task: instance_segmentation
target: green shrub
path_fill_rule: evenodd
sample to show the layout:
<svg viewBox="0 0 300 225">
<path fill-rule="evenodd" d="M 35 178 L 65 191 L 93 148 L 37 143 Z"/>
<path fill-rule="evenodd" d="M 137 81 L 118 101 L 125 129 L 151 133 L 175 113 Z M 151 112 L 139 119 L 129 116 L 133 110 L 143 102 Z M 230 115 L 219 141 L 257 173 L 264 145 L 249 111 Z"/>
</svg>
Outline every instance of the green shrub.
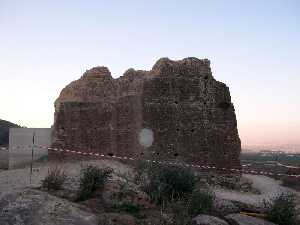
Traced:
<svg viewBox="0 0 300 225">
<path fill-rule="evenodd" d="M 170 205 L 172 212 L 173 216 L 172 217 L 172 223 L 168 223 L 171 225 L 187 225 L 191 223 L 192 217 L 190 216 L 188 211 L 186 199 L 182 199 L 184 200 L 180 200 L 170 203 L 172 205 Z"/>
<path fill-rule="evenodd" d="M 178 200 L 174 202 L 169 202 L 170 206 L 173 216 L 172 220 L 174 225 L 190 224 L 192 219 L 196 216 L 200 214 L 210 214 L 212 211 L 214 198 L 216 197 L 214 195 L 211 191 L 202 189 L 204 190 L 195 190 L 189 195 L 182 199 Z"/>
<path fill-rule="evenodd" d="M 191 194 L 197 182 L 197 179 L 193 172 L 189 169 L 184 167 L 174 166 L 170 166 L 158 164 L 149 164 L 147 168 L 143 169 L 143 173 L 147 179 L 144 180 L 142 184 L 142 188 L 150 197 L 152 201 L 156 203 L 161 204 L 165 201 L 172 201 L 183 198 L 186 195 Z M 139 175 L 142 176 L 142 174 Z"/>
<path fill-rule="evenodd" d="M 113 170 L 110 168 L 106 168 L 102 169 L 92 165 L 87 166 L 81 170 L 80 185 L 78 195 L 78 199 L 79 201 L 88 199 L 92 195 L 94 191 L 98 189 L 102 189 L 106 181 L 111 177 Z"/>
<path fill-rule="evenodd" d="M 275 198 L 270 202 L 265 202 L 268 208 L 267 215 L 267 219 L 279 225 L 297 225 L 297 213 L 295 196 L 292 194 L 281 194 Z"/>
<path fill-rule="evenodd" d="M 100 216 L 99 220 L 98 225 L 114 225 L 115 223 L 114 224 L 113 219 L 108 216 L 104 214 Z"/>
<path fill-rule="evenodd" d="M 140 215 L 141 207 L 140 205 L 129 201 L 120 201 L 122 202 L 115 203 L 113 206 L 114 211 L 119 212 L 125 212 L 139 218 L 143 217 Z"/>
<path fill-rule="evenodd" d="M 49 190 L 59 190 L 63 187 L 62 186 L 66 179 L 66 176 L 63 170 L 57 167 L 51 169 L 50 170 L 49 168 L 48 173 L 44 180 L 42 180 L 42 188 Z"/>
<path fill-rule="evenodd" d="M 189 196 L 187 200 L 187 204 L 188 214 L 193 217 L 194 217 L 200 214 L 207 214 L 211 212 L 213 208 L 214 199 L 215 199 L 214 193 L 208 190 L 203 190 L 205 189 L 201 190 L 196 190 Z"/>
<path fill-rule="evenodd" d="M 135 170 L 134 183 L 139 184 L 137 183 L 142 183 L 146 180 L 147 172 L 148 168 L 149 170 L 150 164 L 145 162 L 146 161 L 137 161 L 137 163 L 136 163 L 134 168 Z"/>
</svg>

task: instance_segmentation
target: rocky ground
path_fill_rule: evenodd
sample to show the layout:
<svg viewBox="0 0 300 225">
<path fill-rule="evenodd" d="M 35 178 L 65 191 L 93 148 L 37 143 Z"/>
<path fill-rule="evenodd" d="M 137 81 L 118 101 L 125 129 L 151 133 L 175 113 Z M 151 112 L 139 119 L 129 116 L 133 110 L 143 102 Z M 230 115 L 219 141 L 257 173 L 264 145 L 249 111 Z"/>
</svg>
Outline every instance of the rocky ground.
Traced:
<svg viewBox="0 0 300 225">
<path fill-rule="evenodd" d="M 48 225 L 52 224 L 63 225 L 111 225 L 115 224 L 124 225 L 137 225 L 141 224 L 137 218 L 129 214 L 112 212 L 106 212 L 105 207 L 110 204 L 110 197 L 114 195 L 121 187 L 121 183 L 127 182 L 137 201 L 143 205 L 150 219 L 143 220 L 144 224 L 154 225 L 159 225 L 157 219 L 160 215 L 160 210 L 155 208 L 148 200 L 146 195 L 137 189 L 134 184 L 130 183 L 127 178 L 131 176 L 132 172 L 132 167 L 117 161 L 101 160 L 91 160 L 93 161 L 59 163 L 55 162 L 39 164 L 35 164 L 32 175 L 30 177 L 30 168 L 25 168 L 6 171 L 0 171 L 0 225 Z M 195 218 L 192 223 L 202 225 L 270 225 L 274 224 L 264 220 L 240 214 L 241 211 L 256 212 L 263 212 L 262 203 L 263 199 L 270 199 L 276 195 L 285 192 L 294 192 L 298 197 L 300 207 L 300 193 L 291 190 L 281 186 L 279 182 L 268 177 L 252 175 L 243 175 L 243 179 L 252 182 L 253 188 L 259 192 L 259 194 L 226 189 L 219 186 L 210 187 L 214 190 L 216 196 L 215 207 L 216 215 L 212 216 L 206 215 L 200 215 Z M 109 167 L 114 169 L 113 176 L 106 186 L 103 192 L 103 204 L 96 199 L 91 200 L 79 203 L 74 202 L 74 195 L 79 186 L 78 182 L 81 168 L 88 164 L 92 164 L 102 168 Z M 40 189 L 41 181 L 47 175 L 49 168 L 57 166 L 63 168 L 67 175 L 68 179 L 64 186 L 64 190 L 51 193 L 48 193 Z"/>
<path fill-rule="evenodd" d="M 300 193 L 293 190 L 289 188 L 281 186 L 281 182 L 265 176 L 251 175 L 245 174 L 242 176 L 253 182 L 252 187 L 260 192 L 259 194 L 247 193 L 239 192 L 222 188 L 215 188 L 215 193 L 219 198 L 237 202 L 243 204 L 251 206 L 251 210 L 259 209 L 263 200 L 271 199 L 277 196 L 282 193 L 293 193 L 300 198 Z"/>
</svg>

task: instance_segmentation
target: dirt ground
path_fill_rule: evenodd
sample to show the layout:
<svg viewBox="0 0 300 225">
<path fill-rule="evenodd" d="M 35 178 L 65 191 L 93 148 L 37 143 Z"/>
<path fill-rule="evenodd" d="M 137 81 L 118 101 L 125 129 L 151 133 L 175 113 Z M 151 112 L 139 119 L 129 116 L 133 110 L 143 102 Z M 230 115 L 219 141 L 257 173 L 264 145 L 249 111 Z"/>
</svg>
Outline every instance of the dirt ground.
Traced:
<svg viewBox="0 0 300 225">
<path fill-rule="evenodd" d="M 92 160 L 88 161 L 84 161 L 64 162 L 55 162 L 35 163 L 31 174 L 30 165 L 20 169 L 4 170 L 0 171 L 0 197 L 5 194 L 21 190 L 27 187 L 35 188 L 40 186 L 42 181 L 47 174 L 50 168 L 54 167 L 58 167 L 63 169 L 68 177 L 78 177 L 80 174 L 80 170 L 84 165 L 88 164 L 92 164 L 102 168 L 105 167 L 109 167 L 113 169 L 117 173 L 126 174 L 131 170 L 129 166 L 120 162 L 116 161 L 104 160 Z"/>
<path fill-rule="evenodd" d="M 232 200 L 242 202 L 246 204 L 249 204 L 259 206 L 263 201 L 264 200 L 269 200 L 282 193 L 294 193 L 297 197 L 298 195 L 299 206 L 300 204 L 300 193 L 296 191 L 286 187 L 281 186 L 281 181 L 276 180 L 269 177 L 263 176 L 244 174 L 243 176 L 253 182 L 253 188 L 254 188 L 260 191 L 260 194 L 244 193 L 226 189 L 220 188 L 215 188 L 215 194 L 222 199 Z"/>
<path fill-rule="evenodd" d="M 68 177 L 78 177 L 80 173 L 80 169 L 87 164 L 92 164 L 101 167 L 111 167 L 116 173 L 125 174 L 130 174 L 131 170 L 131 167 L 118 161 L 106 160 L 90 160 L 90 161 L 60 162 L 55 162 L 35 163 L 33 169 L 32 175 L 30 175 L 30 167 L 20 168 L 22 169 L 6 170 L 0 171 L 0 197 L 5 194 L 23 189 L 26 187 L 39 187 L 41 184 L 41 180 L 47 175 L 49 168 L 58 166 L 63 169 Z M 258 205 L 265 199 L 268 200 L 281 193 L 292 192 L 296 194 L 300 198 L 300 193 L 286 187 L 281 186 L 280 182 L 268 177 L 255 175 L 242 175 L 253 182 L 253 187 L 259 190 L 260 194 L 245 193 L 221 188 L 214 188 L 216 196 L 222 199 L 233 200 L 243 202 L 247 204 Z M 300 206 L 300 199 L 299 204 Z"/>
</svg>

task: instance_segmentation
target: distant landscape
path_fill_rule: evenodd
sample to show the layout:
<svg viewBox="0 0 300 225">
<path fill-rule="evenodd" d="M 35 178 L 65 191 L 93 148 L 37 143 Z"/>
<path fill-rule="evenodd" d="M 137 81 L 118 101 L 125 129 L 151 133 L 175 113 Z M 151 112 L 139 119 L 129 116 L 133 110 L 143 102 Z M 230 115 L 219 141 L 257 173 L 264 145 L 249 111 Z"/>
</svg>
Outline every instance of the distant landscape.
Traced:
<svg viewBox="0 0 300 225">
<path fill-rule="evenodd" d="M 254 170 L 259 171 L 264 171 L 283 174 L 298 174 L 300 171 L 300 154 L 298 153 L 292 154 L 281 151 L 277 151 L 265 150 L 266 151 L 254 152 L 242 152 L 240 159 L 244 169 Z"/>
<path fill-rule="evenodd" d="M 266 150 L 281 151 L 293 153 L 300 153 L 300 145 L 298 144 L 285 144 L 279 145 L 271 144 L 265 145 L 267 144 L 262 144 L 258 145 L 259 144 L 255 145 L 243 145 L 242 148 L 244 152 L 255 152 Z"/>
<path fill-rule="evenodd" d="M 242 166 L 245 171 L 263 171 L 275 174 L 269 177 L 281 180 L 284 185 L 299 191 L 300 189 L 300 180 L 296 178 L 292 177 L 278 176 L 278 174 L 295 175 L 300 174 L 300 153 L 289 153 L 282 151 L 263 150 L 261 151 L 246 151 L 242 152 L 240 157 Z"/>
</svg>

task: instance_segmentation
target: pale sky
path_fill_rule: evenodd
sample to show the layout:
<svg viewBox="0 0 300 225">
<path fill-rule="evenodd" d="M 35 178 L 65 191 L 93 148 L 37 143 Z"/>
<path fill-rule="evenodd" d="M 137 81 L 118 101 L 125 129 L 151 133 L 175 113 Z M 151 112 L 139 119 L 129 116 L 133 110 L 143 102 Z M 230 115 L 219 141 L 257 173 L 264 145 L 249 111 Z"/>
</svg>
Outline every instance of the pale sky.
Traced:
<svg viewBox="0 0 300 225">
<path fill-rule="evenodd" d="M 282 0 L 269 0 L 238 1 L 224 0 L 214 1 L 190 0 L 181 1 L 169 0 L 103 1 L 99 0 L 71 1 L 52 0 L 46 1 L 0 0 L 0 118 L 14 122 L 27 127 L 50 127 L 53 122 L 54 108 L 53 104 L 61 89 L 73 80 L 78 79 L 84 71 L 94 66 L 108 66 L 115 79 L 131 67 L 137 69 L 150 70 L 155 61 L 163 56 L 173 59 L 180 59 L 191 56 L 210 59 L 214 78 L 228 84 L 236 111 L 240 136 L 244 145 L 300 145 L 300 1 Z"/>
</svg>

